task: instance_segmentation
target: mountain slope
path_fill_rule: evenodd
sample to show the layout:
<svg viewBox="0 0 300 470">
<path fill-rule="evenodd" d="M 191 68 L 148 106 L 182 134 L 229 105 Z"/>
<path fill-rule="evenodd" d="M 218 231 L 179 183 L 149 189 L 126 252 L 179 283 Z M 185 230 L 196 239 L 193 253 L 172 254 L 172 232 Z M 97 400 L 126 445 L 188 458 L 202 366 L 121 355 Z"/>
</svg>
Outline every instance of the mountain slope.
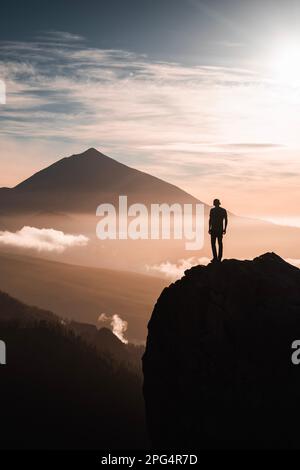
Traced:
<svg viewBox="0 0 300 470">
<path fill-rule="evenodd" d="M 144 389 L 148 426 L 152 442 L 156 448 L 284 448 L 300 446 L 298 427 L 300 416 L 299 398 L 300 388 L 300 370 L 291 361 L 293 341 L 300 338 L 300 270 L 290 265 L 273 253 L 268 253 L 250 261 L 226 260 L 220 263 L 194 267 L 186 272 L 184 277 L 163 291 L 155 307 L 148 327 L 149 331 L 146 350 L 143 360 L 144 378 Z"/>
<path fill-rule="evenodd" d="M 53 327 L 62 327 L 73 333 L 87 344 L 92 346 L 101 354 L 112 358 L 120 364 L 124 364 L 137 374 L 141 374 L 141 358 L 144 351 L 144 347 L 131 344 L 123 344 L 109 328 L 98 325 L 96 326 L 92 324 L 63 319 L 49 311 L 26 304 L 5 293 L 0 291 L 0 324 L 5 325 L 8 321 L 17 327 L 31 326 L 37 323 L 42 322 Z"/>
<path fill-rule="evenodd" d="M 101 325 L 97 321 L 100 314 L 105 313 L 109 315 L 117 314 L 123 319 L 128 321 L 128 330 L 126 334 L 131 341 L 144 341 L 146 337 L 146 326 L 153 303 L 166 283 L 163 279 L 127 272 L 85 267 L 44 260 L 27 256 L 0 253 L 0 289 L 29 304 L 52 311 L 63 318 L 69 318 L 77 321 Z"/>
<path fill-rule="evenodd" d="M 138 371 L 134 372 L 123 364 L 88 344 L 66 326 L 55 320 L 55 316 L 24 304 L 0 292 L 0 339 L 6 343 L 7 353 L 7 364 L 0 366 L 0 378 L 1 398 L 5 404 L 1 410 L 1 425 L 5 431 L 1 434 L 0 449 L 73 449 L 138 448 L 147 446 L 142 402 L 141 383 Z M 112 333 L 105 331 L 106 341 Z"/>
<path fill-rule="evenodd" d="M 90 148 L 84 152 L 60 160 L 40 171 L 11 189 L 4 188 L 0 189 L 0 211 L 4 213 L 26 211 L 86 212 L 94 214 L 98 205 L 103 202 L 117 203 L 118 196 L 123 194 L 128 196 L 129 201 L 142 203 L 169 202 L 195 203 L 196 199 L 184 191 L 173 185 L 148 174 L 129 167 L 101 153 L 94 148 Z"/>
</svg>

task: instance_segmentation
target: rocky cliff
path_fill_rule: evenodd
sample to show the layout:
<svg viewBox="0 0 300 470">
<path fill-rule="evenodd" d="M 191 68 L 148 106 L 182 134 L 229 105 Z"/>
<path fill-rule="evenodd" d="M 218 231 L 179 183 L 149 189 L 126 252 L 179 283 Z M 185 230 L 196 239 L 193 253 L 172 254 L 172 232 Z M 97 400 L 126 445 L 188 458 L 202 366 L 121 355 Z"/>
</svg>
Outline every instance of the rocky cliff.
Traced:
<svg viewBox="0 0 300 470">
<path fill-rule="evenodd" d="M 184 277 L 163 290 L 155 306 L 148 328 L 147 348 L 143 358 L 144 382 L 144 394 L 149 435 L 155 448 L 279 448 L 300 447 L 300 367 L 293 364 L 291 360 L 293 340 L 300 339 L 300 270 L 287 263 L 274 253 L 267 253 L 251 261 L 225 260 L 221 263 L 194 267 L 186 272 Z"/>
</svg>

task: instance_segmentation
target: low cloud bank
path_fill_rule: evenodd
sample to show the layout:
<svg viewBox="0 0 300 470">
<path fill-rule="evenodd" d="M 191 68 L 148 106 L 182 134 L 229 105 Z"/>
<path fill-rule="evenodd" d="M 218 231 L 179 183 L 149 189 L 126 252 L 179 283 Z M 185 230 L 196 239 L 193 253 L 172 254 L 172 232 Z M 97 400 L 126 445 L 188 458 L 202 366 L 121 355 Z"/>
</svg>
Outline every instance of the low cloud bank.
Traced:
<svg viewBox="0 0 300 470">
<path fill-rule="evenodd" d="M 295 266 L 296 267 L 300 268 L 300 259 L 286 258 L 285 261 Z"/>
<path fill-rule="evenodd" d="M 185 259 L 179 259 L 177 263 L 173 263 L 168 261 L 160 263 L 159 265 L 147 265 L 146 267 L 148 271 L 159 272 L 157 273 L 164 274 L 168 278 L 175 279 L 179 279 L 184 275 L 184 271 L 198 264 L 206 265 L 211 261 L 206 257 L 197 258 L 193 257 Z"/>
<path fill-rule="evenodd" d="M 0 244 L 20 248 L 38 250 L 36 251 L 56 252 L 60 253 L 71 247 L 78 246 L 83 246 L 87 245 L 89 239 L 83 235 L 79 235 L 65 234 L 64 232 L 53 229 L 44 228 L 40 229 L 35 227 L 25 226 L 21 230 L 14 232 L 4 231 L 0 231 Z"/>
<path fill-rule="evenodd" d="M 155 272 L 161 274 L 170 279 L 174 280 L 179 279 L 184 275 L 184 271 L 192 267 L 200 264 L 205 265 L 209 264 L 210 259 L 206 257 L 196 258 L 192 257 L 185 259 L 179 259 L 176 263 L 168 262 L 170 261 L 163 262 L 159 264 L 153 265 L 146 265 L 146 269 L 150 272 Z M 300 259 L 286 258 L 285 261 L 299 268 L 300 268 Z"/>
</svg>

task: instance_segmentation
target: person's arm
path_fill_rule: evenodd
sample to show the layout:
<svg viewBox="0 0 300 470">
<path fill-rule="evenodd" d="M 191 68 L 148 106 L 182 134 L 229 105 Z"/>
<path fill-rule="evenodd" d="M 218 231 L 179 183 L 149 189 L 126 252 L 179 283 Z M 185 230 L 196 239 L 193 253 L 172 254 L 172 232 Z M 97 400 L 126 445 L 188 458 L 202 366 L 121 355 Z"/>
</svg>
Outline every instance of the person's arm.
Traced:
<svg viewBox="0 0 300 470">
<path fill-rule="evenodd" d="M 209 221 L 209 231 L 207 232 L 211 233 L 212 225 L 212 209 L 210 210 Z"/>
<path fill-rule="evenodd" d="M 225 209 L 224 212 L 224 220 L 225 224 L 223 232 L 225 234 L 227 229 L 228 221 L 227 211 Z"/>
</svg>

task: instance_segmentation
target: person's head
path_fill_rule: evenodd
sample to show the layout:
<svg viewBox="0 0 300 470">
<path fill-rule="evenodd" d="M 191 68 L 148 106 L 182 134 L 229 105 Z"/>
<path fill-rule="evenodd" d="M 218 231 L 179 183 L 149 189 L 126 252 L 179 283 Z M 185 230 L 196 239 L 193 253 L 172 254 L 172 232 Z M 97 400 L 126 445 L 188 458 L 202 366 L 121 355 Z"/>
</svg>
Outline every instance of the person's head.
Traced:
<svg viewBox="0 0 300 470">
<path fill-rule="evenodd" d="M 213 204 L 215 207 L 219 207 L 221 204 L 220 200 L 218 199 L 214 199 Z"/>
</svg>

